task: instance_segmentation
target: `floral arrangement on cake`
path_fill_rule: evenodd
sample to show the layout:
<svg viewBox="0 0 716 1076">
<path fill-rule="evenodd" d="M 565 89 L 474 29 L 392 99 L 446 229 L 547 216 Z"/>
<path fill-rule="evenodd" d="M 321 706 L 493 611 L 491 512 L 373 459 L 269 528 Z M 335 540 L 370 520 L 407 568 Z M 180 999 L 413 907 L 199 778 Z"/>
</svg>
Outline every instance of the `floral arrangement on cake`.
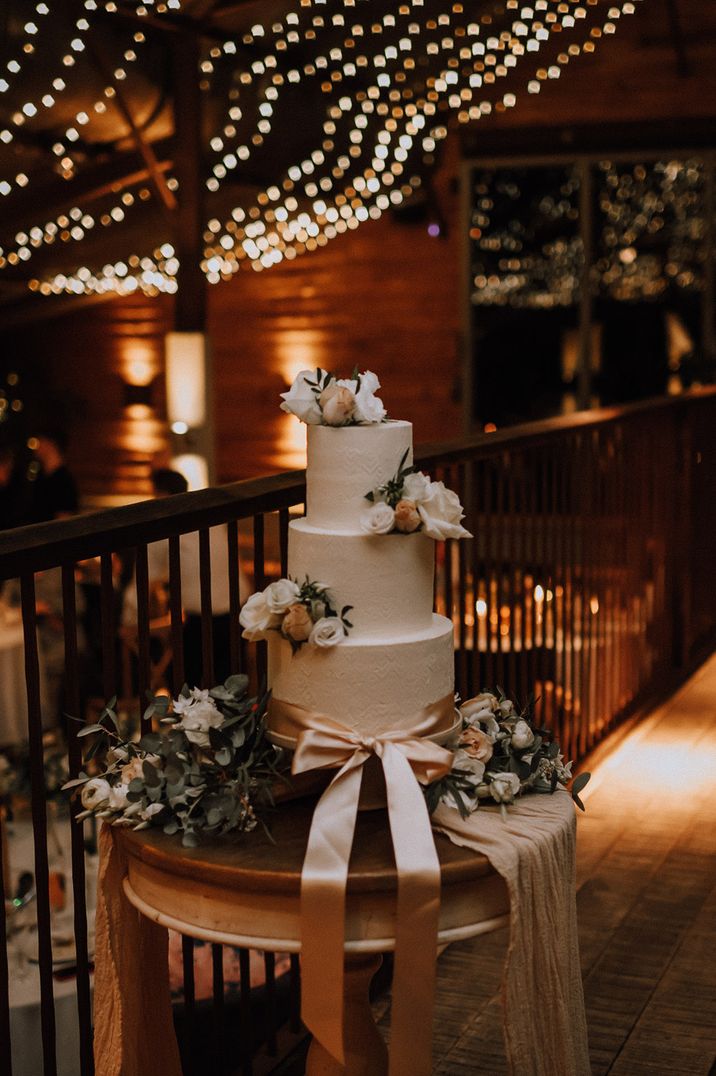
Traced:
<svg viewBox="0 0 716 1076">
<path fill-rule="evenodd" d="M 520 712 L 498 687 L 499 694 L 484 692 L 459 705 L 462 727 L 454 752 L 452 771 L 426 788 L 426 798 L 431 814 L 440 802 L 457 809 L 465 817 L 477 810 L 481 801 L 496 802 L 504 813 L 517 796 L 527 792 L 550 793 L 572 781 L 572 762 L 565 762 L 558 745 L 550 731 L 536 725 L 531 705 Z M 570 793 L 578 807 L 585 810 L 579 794 L 590 779 L 590 774 L 585 772 L 574 778 Z"/>
<path fill-rule="evenodd" d="M 83 763 L 97 771 L 92 775 L 83 771 L 79 777 L 66 783 L 63 788 L 80 795 L 83 810 L 76 817 L 80 821 L 92 814 L 113 824 L 138 830 L 160 825 L 168 835 L 181 833 L 184 846 L 197 846 L 199 832 L 215 835 L 235 831 L 249 831 L 257 825 L 259 806 L 271 804 L 271 787 L 280 779 L 281 752 L 266 739 L 264 720 L 267 698 L 248 698 L 248 677 L 234 674 L 223 685 L 207 690 L 184 687 L 178 698 L 171 700 L 166 696 L 151 697 L 144 718 L 157 716 L 166 727 L 164 732 L 147 732 L 137 743 L 120 737 L 113 699 L 109 701 L 96 724 L 86 725 L 77 735 L 94 738 Z"/>
<path fill-rule="evenodd" d="M 283 411 L 293 414 L 308 425 L 326 425 L 336 427 L 352 425 L 365 425 L 381 423 L 386 419 L 386 410 L 381 401 L 375 394 L 380 387 L 380 382 L 374 372 L 366 371 L 361 374 L 355 369 L 349 379 L 338 378 L 320 367 L 314 371 L 304 370 L 297 375 L 290 389 L 280 395 L 283 401 L 280 406 Z"/>
<path fill-rule="evenodd" d="M 144 719 L 157 717 L 165 729 L 144 734 L 137 742 L 120 736 L 114 698 L 108 702 L 97 723 L 85 725 L 77 736 L 92 737 L 79 777 L 64 784 L 62 789 L 80 797 L 83 810 L 76 815 L 78 822 L 92 814 L 112 824 L 138 830 L 160 826 L 167 835 L 181 834 L 184 846 L 197 846 L 201 836 L 253 831 L 281 788 L 290 789 L 287 754 L 271 743 L 266 734 L 266 712 L 269 696 L 248 697 L 248 678 L 242 673 L 209 690 L 184 687 L 178 698 L 150 695 Z M 485 692 L 461 704 L 462 728 L 456 742 L 446 745 L 455 754 L 451 772 L 423 789 L 430 814 L 442 803 L 458 810 L 465 817 L 477 810 L 482 801 L 499 805 L 503 815 L 519 794 L 550 793 L 572 781 L 571 763 L 565 761 L 550 732 L 535 725 L 530 706 L 520 713 L 498 688 L 499 694 Z M 570 792 L 578 808 L 585 810 L 579 795 L 591 776 L 585 772 L 574 779 Z"/>
<path fill-rule="evenodd" d="M 361 513 L 360 521 L 362 529 L 368 534 L 377 535 L 395 532 L 407 534 L 420 531 L 437 540 L 468 538 L 473 536 L 460 524 L 465 515 L 457 493 L 446 488 L 442 481 L 432 481 L 429 476 L 413 465 L 405 466 L 408 449 L 401 459 L 396 473 L 388 482 L 365 494 L 366 499 L 373 503 Z"/>
<path fill-rule="evenodd" d="M 269 631 L 277 631 L 290 643 L 294 653 L 305 643 L 312 647 L 322 649 L 332 648 L 342 642 L 352 625 L 347 616 L 353 607 L 344 605 L 339 614 L 333 606 L 328 585 L 310 580 L 307 576 L 302 585 L 290 578 L 283 578 L 268 585 L 264 590 L 251 595 L 243 607 L 239 617 L 244 637 L 252 641 L 264 638 Z"/>
</svg>

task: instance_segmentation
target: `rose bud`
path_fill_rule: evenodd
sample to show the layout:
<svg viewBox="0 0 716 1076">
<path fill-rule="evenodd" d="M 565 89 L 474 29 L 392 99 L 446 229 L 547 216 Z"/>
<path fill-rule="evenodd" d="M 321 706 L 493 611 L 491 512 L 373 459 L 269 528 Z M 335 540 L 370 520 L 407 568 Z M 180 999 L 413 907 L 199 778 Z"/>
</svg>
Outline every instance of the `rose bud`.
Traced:
<svg viewBox="0 0 716 1076">
<path fill-rule="evenodd" d="M 395 505 L 395 529 L 403 533 L 410 533 L 418 529 L 421 524 L 421 519 L 419 515 L 414 501 L 407 499 L 402 499 Z"/>
</svg>

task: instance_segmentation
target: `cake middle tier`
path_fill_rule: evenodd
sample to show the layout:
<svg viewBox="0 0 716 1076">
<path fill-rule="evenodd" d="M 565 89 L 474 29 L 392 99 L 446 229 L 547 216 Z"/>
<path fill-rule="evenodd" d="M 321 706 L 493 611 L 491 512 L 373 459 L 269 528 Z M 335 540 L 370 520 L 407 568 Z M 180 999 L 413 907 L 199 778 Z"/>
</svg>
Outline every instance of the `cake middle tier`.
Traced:
<svg viewBox="0 0 716 1076">
<path fill-rule="evenodd" d="M 421 533 L 378 535 L 336 533 L 312 526 L 302 519 L 291 522 L 289 531 L 288 575 L 300 583 L 307 578 L 328 584 L 337 613 L 346 605 L 354 606 L 348 617 L 353 625 L 351 636 L 356 638 L 427 629 L 433 620 L 434 541 Z"/>
<path fill-rule="evenodd" d="M 269 706 L 269 730 L 288 739 L 294 738 L 300 730 L 300 713 L 292 715 L 291 706 L 331 717 L 365 735 L 375 736 L 393 730 L 412 730 L 428 716 L 430 725 L 427 734 L 446 732 L 454 725 L 454 663 L 452 622 L 436 614 L 426 630 L 376 639 L 356 639 L 352 634 L 342 643 L 328 650 L 304 646 L 293 654 L 289 642 L 277 632 L 270 632 L 268 640 L 268 677 L 273 696 Z"/>
</svg>

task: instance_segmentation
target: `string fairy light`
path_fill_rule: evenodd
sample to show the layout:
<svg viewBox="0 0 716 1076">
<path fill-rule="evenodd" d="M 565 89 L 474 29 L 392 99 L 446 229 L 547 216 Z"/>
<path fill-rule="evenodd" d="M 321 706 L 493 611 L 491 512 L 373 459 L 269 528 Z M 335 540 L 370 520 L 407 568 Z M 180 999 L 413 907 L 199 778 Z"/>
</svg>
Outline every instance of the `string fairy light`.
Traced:
<svg viewBox="0 0 716 1076">
<path fill-rule="evenodd" d="M 633 13 L 639 0 L 608 3 L 603 0 L 504 0 L 476 14 L 473 5 L 455 0 L 404 0 L 382 10 L 351 0 L 300 0 L 296 8 L 272 22 L 260 23 L 210 46 L 200 60 L 198 76 L 204 94 L 226 93 L 224 110 L 208 140 L 206 185 L 209 209 L 202 266 L 210 284 L 230 277 L 246 264 L 259 271 L 313 250 L 400 205 L 419 190 L 450 127 L 518 106 L 519 93 L 539 93 L 546 82 L 560 77 L 565 66 L 615 32 L 621 17 Z M 30 287 L 41 294 L 175 291 L 178 258 L 163 245 L 146 255 L 134 254 L 103 268 L 83 265 L 71 272 L 31 280 Z M 94 211 L 69 227 L 40 225 L 16 236 L 16 246 L 0 259 L 0 267 L 28 258 L 45 243 L 56 242 L 58 231 L 70 235 L 63 241 L 81 243 L 101 215 Z M 54 147 L 61 166 L 72 172 L 71 146 L 91 109 L 83 111 Z M 270 171 L 272 182 L 248 185 L 246 197 L 236 200 L 234 184 Z M 177 0 L 137 6 L 137 13 L 176 10 Z M 301 108 L 299 130 L 290 131 L 295 108 Z M 105 13 L 116 6 L 107 0 Z"/>
</svg>

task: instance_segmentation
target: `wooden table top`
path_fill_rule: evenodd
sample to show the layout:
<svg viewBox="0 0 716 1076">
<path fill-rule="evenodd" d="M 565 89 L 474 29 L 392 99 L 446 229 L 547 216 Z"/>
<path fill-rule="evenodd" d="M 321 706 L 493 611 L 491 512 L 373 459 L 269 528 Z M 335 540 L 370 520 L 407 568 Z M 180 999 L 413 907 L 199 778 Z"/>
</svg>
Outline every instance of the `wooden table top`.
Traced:
<svg viewBox="0 0 716 1076">
<path fill-rule="evenodd" d="M 128 855 L 167 874 L 234 889 L 281 893 L 298 893 L 314 803 L 303 800 L 280 805 L 268 819 L 273 842 L 260 826 L 249 834 L 233 834 L 207 839 L 199 848 L 183 848 L 178 836 L 169 836 L 152 829 L 137 832 L 119 827 L 114 831 Z M 386 810 L 359 812 L 348 878 L 348 892 L 363 893 L 394 890 L 398 885 Z M 435 834 L 443 885 L 460 884 L 495 874 L 485 856 L 457 846 L 441 834 Z"/>
</svg>

